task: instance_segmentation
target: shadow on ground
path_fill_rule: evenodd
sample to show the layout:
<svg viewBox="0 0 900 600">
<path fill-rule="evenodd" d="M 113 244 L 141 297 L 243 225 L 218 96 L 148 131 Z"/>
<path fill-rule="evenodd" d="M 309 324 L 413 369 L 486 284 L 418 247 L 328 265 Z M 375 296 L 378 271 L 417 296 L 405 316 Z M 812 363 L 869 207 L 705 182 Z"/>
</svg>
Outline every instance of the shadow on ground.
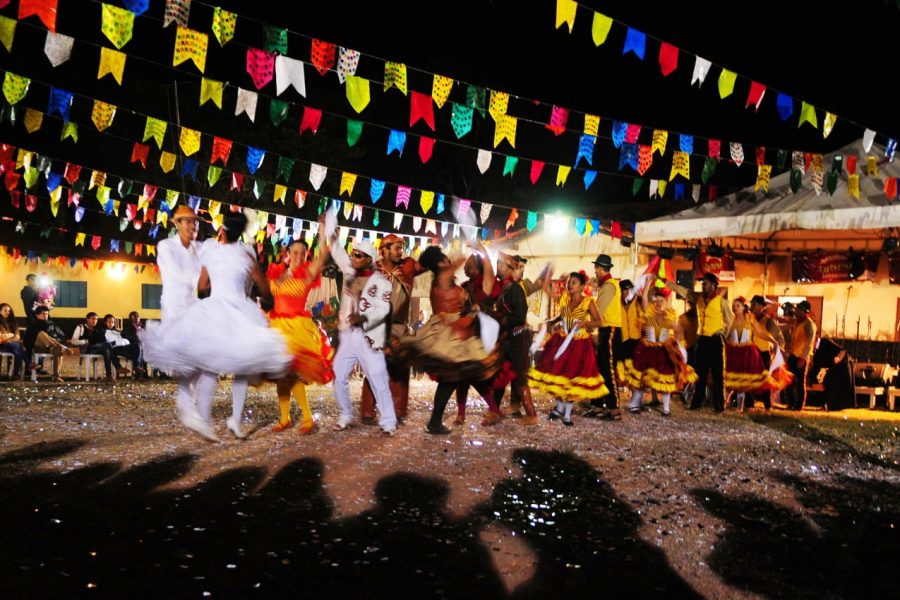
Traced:
<svg viewBox="0 0 900 600">
<path fill-rule="evenodd" d="M 668 592 L 684 598 L 697 595 L 669 566 L 663 553 L 637 538 L 639 518 L 590 465 L 569 454 L 519 450 L 513 455 L 523 474 L 497 484 L 490 501 L 459 519 L 447 514 L 448 482 L 399 472 L 378 481 L 373 509 L 339 520 L 322 488 L 323 465 L 316 459 L 298 459 L 268 479 L 263 468 L 243 468 L 226 471 L 190 489 L 160 489 L 189 472 L 195 459 L 189 455 L 169 456 L 131 468 L 109 462 L 58 472 L 53 461 L 81 447 L 80 441 L 39 444 L 0 456 L 0 505 L 4 506 L 0 542 L 0 597 L 179 597 L 246 598 L 315 597 L 486 598 L 510 596 L 478 534 L 487 526 L 509 528 L 530 546 L 536 561 L 535 575 L 510 593 L 515 597 L 628 594 L 632 597 Z"/>
</svg>

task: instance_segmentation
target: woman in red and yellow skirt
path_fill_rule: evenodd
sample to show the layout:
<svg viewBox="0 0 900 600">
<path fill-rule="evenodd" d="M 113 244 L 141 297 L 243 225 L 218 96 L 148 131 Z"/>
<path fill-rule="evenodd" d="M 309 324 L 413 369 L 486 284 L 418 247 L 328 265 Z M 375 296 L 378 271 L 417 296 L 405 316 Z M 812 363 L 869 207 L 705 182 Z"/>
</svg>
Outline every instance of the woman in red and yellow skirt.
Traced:
<svg viewBox="0 0 900 600">
<path fill-rule="evenodd" d="M 757 345 L 754 342 L 754 336 L 770 342 L 774 348 L 778 346 L 777 340 L 759 324 L 749 311 L 745 298 L 739 296 L 732 304 L 734 319 L 725 339 L 726 361 L 724 379 L 726 390 L 736 393 L 736 407 L 743 412 L 747 393 L 766 391 L 779 391 L 792 382 L 794 376 L 782 365 L 772 372 L 766 367 Z M 751 402 L 746 408 L 753 407 Z"/>
<path fill-rule="evenodd" d="M 549 413 L 550 420 L 561 418 L 564 425 L 573 426 L 571 417 L 574 401 L 587 401 L 607 395 L 609 392 L 597 368 L 594 345 L 590 335 L 591 329 L 599 325 L 602 320 L 593 298 L 582 295 L 587 279 L 585 274 L 573 272 L 569 275 L 566 292 L 560 298 L 560 314 L 548 324 L 556 324 L 551 334 L 544 344 L 541 354 L 535 365 L 529 372 L 529 386 L 545 391 L 556 399 L 556 405 Z"/>
<path fill-rule="evenodd" d="M 309 292 L 320 284 L 320 273 L 328 253 L 322 252 L 311 262 L 306 262 L 308 247 L 304 240 L 296 240 L 289 246 L 284 265 L 271 265 L 267 273 L 274 302 L 274 306 L 269 315 L 271 325 L 282 333 L 287 343 L 289 352 L 293 357 L 290 375 L 276 382 L 280 414 L 279 422 L 274 427 L 274 432 L 281 432 L 291 427 L 290 403 L 292 394 L 302 412 L 300 434 L 305 435 L 314 432 L 315 426 L 304 386 L 310 383 L 328 383 L 334 379 L 333 366 L 334 350 L 324 332 L 313 319 L 306 306 Z"/>
<path fill-rule="evenodd" d="M 659 288 L 651 280 L 644 285 L 641 295 L 642 308 L 641 325 L 642 336 L 635 348 L 632 360 L 624 363 L 624 381 L 632 390 L 632 396 L 629 405 L 629 412 L 636 414 L 641 412 L 643 397 L 648 391 L 655 391 L 661 396 L 663 416 L 669 416 L 671 395 L 697 379 L 696 373 L 686 362 L 686 355 L 678 344 L 675 333 L 677 314 L 667 303 L 666 290 Z M 652 302 L 649 297 L 652 291 Z"/>
</svg>

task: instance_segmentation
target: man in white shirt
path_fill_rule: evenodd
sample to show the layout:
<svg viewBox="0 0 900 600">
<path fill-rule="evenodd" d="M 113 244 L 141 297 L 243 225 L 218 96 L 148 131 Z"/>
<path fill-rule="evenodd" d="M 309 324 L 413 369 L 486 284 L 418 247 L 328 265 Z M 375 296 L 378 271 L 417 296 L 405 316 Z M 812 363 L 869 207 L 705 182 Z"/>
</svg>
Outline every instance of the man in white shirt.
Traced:
<svg viewBox="0 0 900 600">
<path fill-rule="evenodd" d="M 201 269 L 200 261 L 198 255 L 199 246 L 196 240 L 199 223 L 196 213 L 187 205 L 180 205 L 174 212 L 173 219 L 178 235 L 161 241 L 157 246 L 157 263 L 162 280 L 161 309 L 162 326 L 181 315 L 192 304 L 198 301 L 196 289 Z M 176 404 L 182 422 L 188 427 L 205 425 L 197 410 L 195 394 L 195 385 L 198 375 L 187 377 L 179 377 Z"/>
<path fill-rule="evenodd" d="M 349 378 L 355 365 L 359 363 L 372 388 L 379 414 L 379 424 L 384 434 L 391 436 L 396 432 L 397 422 L 383 349 L 388 339 L 388 326 L 391 310 L 392 283 L 372 267 L 377 254 L 373 244 L 366 240 L 355 243 L 350 256 L 337 240 L 332 240 L 331 254 L 344 276 L 339 314 L 339 332 L 340 340 L 334 362 L 335 379 L 334 383 L 335 397 L 339 405 L 341 414 L 333 429 L 341 431 L 348 428 L 355 419 L 355 412 L 351 403 L 349 389 Z"/>
</svg>

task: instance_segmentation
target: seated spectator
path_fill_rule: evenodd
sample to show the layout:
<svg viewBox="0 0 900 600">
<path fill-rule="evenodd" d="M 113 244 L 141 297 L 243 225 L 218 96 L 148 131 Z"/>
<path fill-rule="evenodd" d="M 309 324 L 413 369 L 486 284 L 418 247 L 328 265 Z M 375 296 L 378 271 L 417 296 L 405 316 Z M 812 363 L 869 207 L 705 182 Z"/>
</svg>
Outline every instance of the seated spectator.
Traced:
<svg viewBox="0 0 900 600">
<path fill-rule="evenodd" d="M 112 363 L 115 362 L 117 370 L 121 368 L 118 356 L 114 356 L 112 346 L 106 341 L 105 332 L 97 327 L 99 318 L 97 312 L 88 312 L 84 322 L 75 328 L 70 343 L 79 348 L 81 355 L 92 354 L 103 356 L 106 379 L 112 381 Z"/>
<path fill-rule="evenodd" d="M 14 363 L 12 379 L 17 380 L 23 377 L 23 365 L 26 353 L 21 339 L 18 334 L 18 328 L 16 319 L 11 305 L 3 302 L 0 306 L 0 352 L 13 354 L 13 363 Z"/>
<path fill-rule="evenodd" d="M 63 355 L 70 355 L 75 353 L 63 343 L 64 337 L 58 326 L 49 319 L 50 309 L 44 305 L 39 305 L 35 310 L 35 321 L 29 325 L 24 334 L 23 341 L 30 361 L 35 352 L 52 354 L 55 358 L 53 362 L 53 380 L 59 382 L 63 381 L 59 374 Z"/>
<path fill-rule="evenodd" d="M 140 350 L 139 353 L 138 361 L 134 363 L 135 371 L 135 378 L 147 377 L 146 364 L 143 358 L 143 354 L 139 336 L 144 329 L 139 313 L 136 311 L 131 311 L 128 316 L 128 320 L 123 323 L 122 336 L 129 341 L 131 345 L 135 346 Z"/>
<path fill-rule="evenodd" d="M 115 326 L 115 317 L 111 314 L 106 314 L 103 319 L 104 325 L 104 333 L 106 341 L 110 344 L 115 358 L 117 373 L 117 377 L 121 377 L 129 375 L 130 371 L 126 368 L 120 366 L 118 357 L 123 357 L 132 361 L 136 368 L 140 354 L 140 343 L 132 344 L 129 340 L 124 338 L 122 334 Z"/>
</svg>

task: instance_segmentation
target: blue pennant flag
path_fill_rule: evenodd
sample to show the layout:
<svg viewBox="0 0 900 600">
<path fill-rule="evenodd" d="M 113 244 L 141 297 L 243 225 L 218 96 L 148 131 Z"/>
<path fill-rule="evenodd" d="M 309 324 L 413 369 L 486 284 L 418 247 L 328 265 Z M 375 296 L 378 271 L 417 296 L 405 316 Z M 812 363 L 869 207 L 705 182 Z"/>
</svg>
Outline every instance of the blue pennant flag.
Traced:
<svg viewBox="0 0 900 600">
<path fill-rule="evenodd" d="M 141 15 L 148 10 L 150 0 L 123 0 L 123 3 L 126 9 L 138 16 Z"/>
<path fill-rule="evenodd" d="M 620 172 L 625 165 L 629 166 L 636 171 L 638 170 L 638 148 L 637 144 L 632 144 L 626 143 L 621 145 L 618 169 Z"/>
<path fill-rule="evenodd" d="M 385 182 L 380 180 L 372 179 L 370 186 L 370 198 L 375 205 L 381 197 L 383 193 L 385 186 Z"/>
<path fill-rule="evenodd" d="M 680 150 L 689 154 L 693 154 L 693 146 L 694 140 L 693 136 L 684 134 L 680 134 L 679 139 L 680 146 Z"/>
<path fill-rule="evenodd" d="M 583 236 L 585 232 L 587 223 L 587 218 L 575 218 L 575 226 L 576 230 L 579 234 Z"/>
<path fill-rule="evenodd" d="M 53 192 L 60 185 L 61 181 L 61 175 L 57 173 L 52 172 L 47 175 L 47 188 L 48 192 Z"/>
<path fill-rule="evenodd" d="M 197 181 L 197 175 L 198 161 L 193 158 L 186 158 L 184 161 L 181 176 L 190 176 L 192 180 Z"/>
<path fill-rule="evenodd" d="M 592 170 L 585 170 L 584 181 L 585 190 L 589 189 L 596 178 L 597 172 Z"/>
<path fill-rule="evenodd" d="M 72 101 L 73 94 L 57 88 L 51 87 L 47 113 L 48 116 L 57 113 L 61 116 L 64 122 L 69 123 L 69 113 Z"/>
<path fill-rule="evenodd" d="M 676 201 L 683 200 L 685 196 L 684 183 L 675 183 L 675 191 L 674 198 Z"/>
<path fill-rule="evenodd" d="M 601 221 L 596 219 L 592 219 L 591 221 L 592 229 L 591 236 L 598 235 L 601 231 L 601 225 L 602 225 Z"/>
<path fill-rule="evenodd" d="M 437 197 L 437 203 L 436 214 L 440 214 L 444 212 L 444 198 L 445 200 L 444 194 L 438 194 Z"/>
<path fill-rule="evenodd" d="M 785 121 L 789 119 L 793 113 L 793 101 L 792 97 L 783 93 L 779 92 L 777 98 L 776 104 L 778 113 L 781 119 Z"/>
<path fill-rule="evenodd" d="M 626 54 L 630 51 L 634 53 L 639 59 L 644 60 L 646 41 L 646 35 L 644 33 L 629 27 L 627 31 L 626 38 L 623 48 L 622 55 Z"/>
<path fill-rule="evenodd" d="M 406 141 L 406 133 L 401 131 L 391 130 L 388 142 L 387 153 L 389 156 L 395 149 L 401 157 Z"/>
<path fill-rule="evenodd" d="M 260 167 L 266 153 L 264 149 L 256 148 L 248 146 L 246 164 L 248 169 L 251 174 L 255 174 Z"/>
<path fill-rule="evenodd" d="M 113 252 L 119 252 L 120 250 L 120 240 L 111 239 L 110 242 L 110 250 Z"/>
<path fill-rule="evenodd" d="M 894 156 L 896 150 L 897 141 L 891 138 L 888 141 L 885 148 L 885 156 L 888 161 L 892 163 Z"/>
<path fill-rule="evenodd" d="M 197 213 L 200 205 L 201 199 L 199 196 L 189 195 L 187 201 L 188 206 Z"/>
<path fill-rule="evenodd" d="M 612 128 L 612 138 L 614 147 L 619 148 L 623 144 L 628 126 L 627 122 L 614 121 Z"/>
<path fill-rule="evenodd" d="M 576 158 L 575 166 L 579 166 L 579 162 L 583 157 L 587 163 L 592 166 L 593 155 L 596 139 L 596 137 L 588 134 L 584 134 L 580 137 L 578 151 Z"/>
</svg>

